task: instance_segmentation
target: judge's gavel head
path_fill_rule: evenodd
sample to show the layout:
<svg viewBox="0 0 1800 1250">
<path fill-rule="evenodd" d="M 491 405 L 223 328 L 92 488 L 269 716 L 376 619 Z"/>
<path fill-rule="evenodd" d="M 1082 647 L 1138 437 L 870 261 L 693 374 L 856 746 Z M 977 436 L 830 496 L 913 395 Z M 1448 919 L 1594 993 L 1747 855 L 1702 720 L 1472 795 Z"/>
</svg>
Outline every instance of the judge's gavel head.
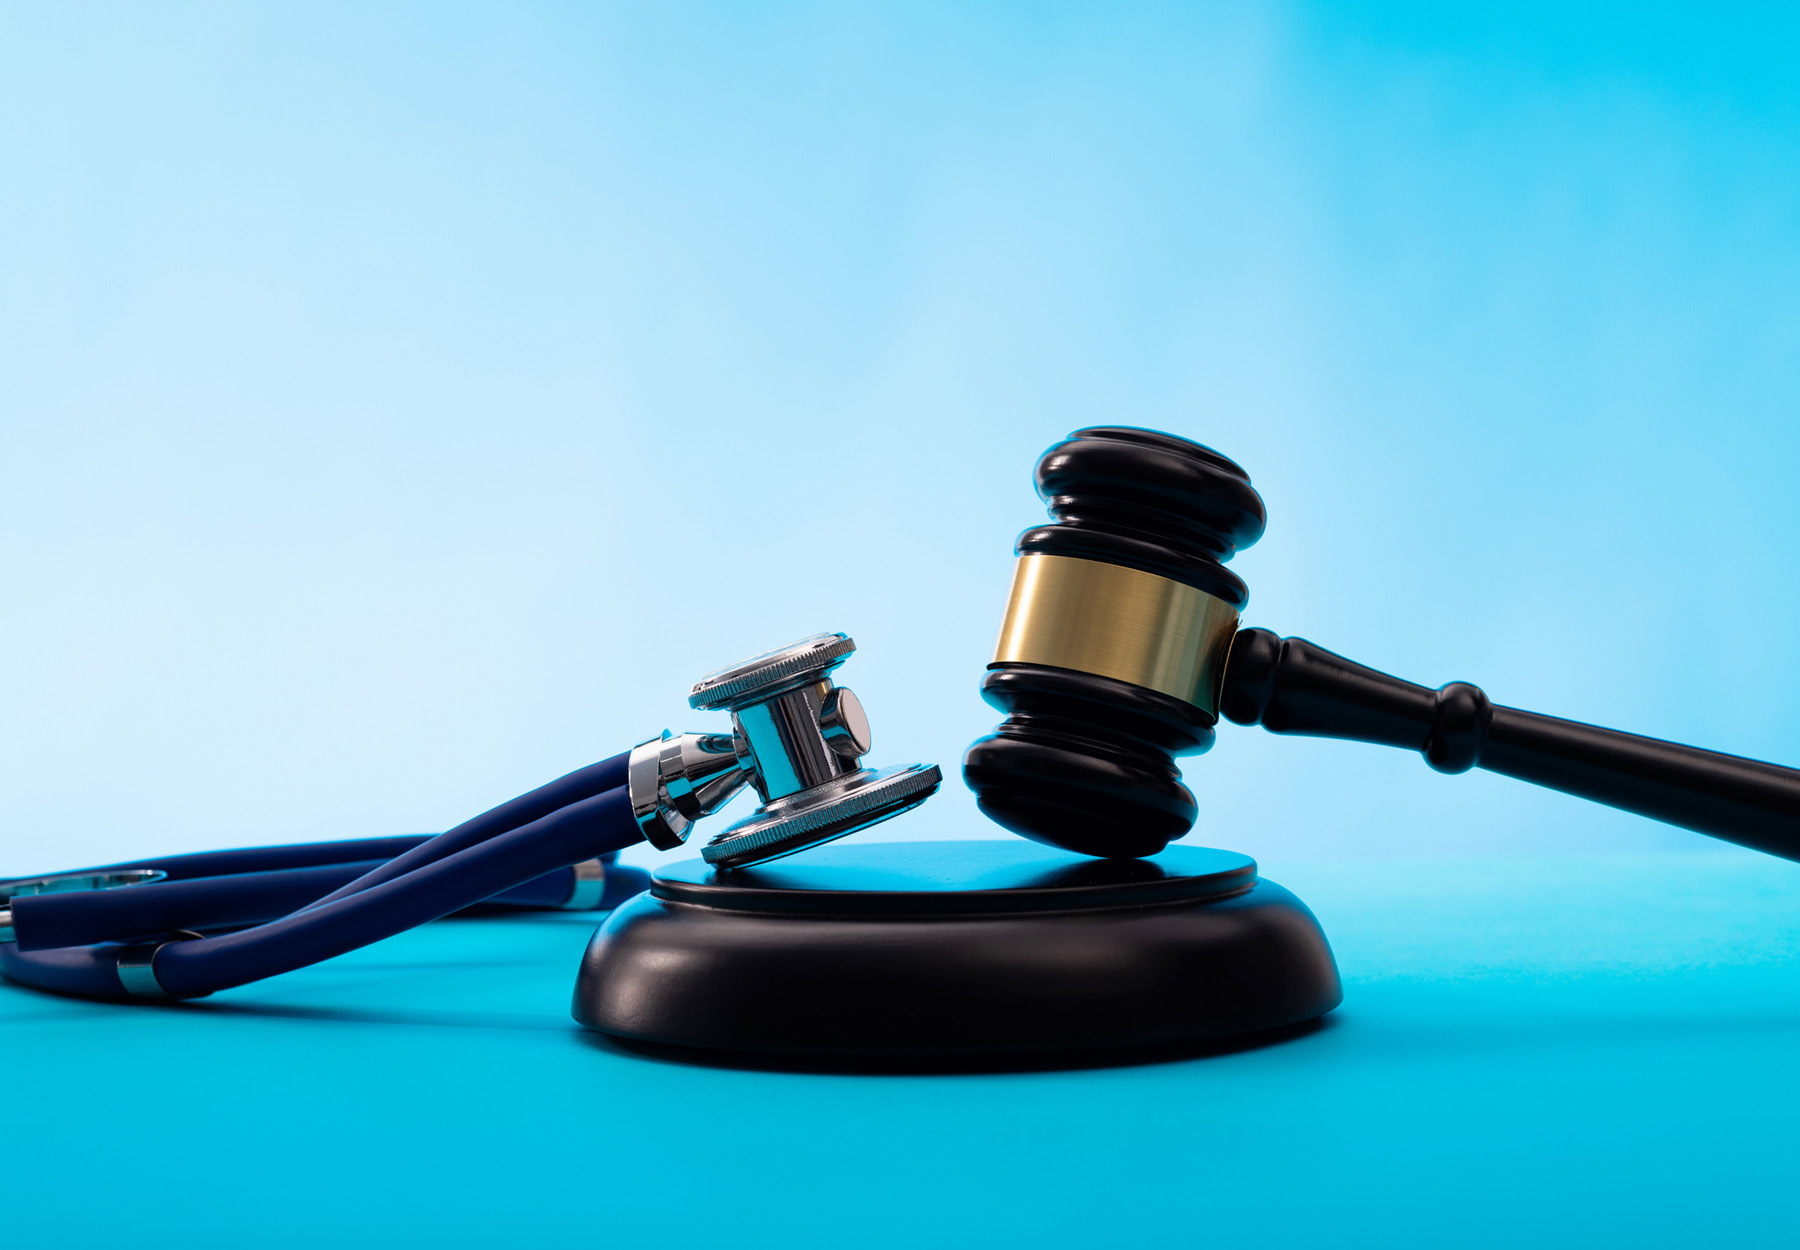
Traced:
<svg viewBox="0 0 1800 1250">
<path fill-rule="evenodd" d="M 1174 756 L 1204 752 L 1213 742 L 1226 657 L 1247 595 L 1245 584 L 1222 564 L 1262 535 L 1264 504 L 1241 467 L 1206 446 L 1171 435 L 1127 427 L 1090 427 L 1051 447 L 1037 463 L 1036 484 L 1054 520 L 1020 535 L 1014 580 L 993 661 L 980 687 L 987 702 L 1008 715 L 996 731 L 972 744 L 964 759 L 964 776 L 985 815 L 1012 831 L 1039 842 L 1101 857 L 1153 855 L 1193 826 L 1198 807 L 1175 767 Z"/>
</svg>

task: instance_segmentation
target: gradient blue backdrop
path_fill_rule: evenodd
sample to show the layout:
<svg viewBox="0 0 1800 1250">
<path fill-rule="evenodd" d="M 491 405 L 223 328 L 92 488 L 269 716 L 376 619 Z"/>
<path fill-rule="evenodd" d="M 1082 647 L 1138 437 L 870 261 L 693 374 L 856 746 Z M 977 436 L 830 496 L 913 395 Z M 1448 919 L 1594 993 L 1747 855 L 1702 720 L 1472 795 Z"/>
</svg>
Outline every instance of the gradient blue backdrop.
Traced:
<svg viewBox="0 0 1800 1250">
<path fill-rule="evenodd" d="M 1508 4 L 1414 5 L 0 5 L 0 873 L 184 848 L 435 829 L 662 728 L 702 727 L 682 695 L 704 669 L 817 629 L 847 629 L 864 649 L 844 675 L 873 711 L 880 761 L 956 761 L 995 718 L 974 694 L 1006 594 L 1012 536 L 1042 515 L 1028 473 L 1041 448 L 1081 423 L 1141 423 L 1200 438 L 1246 464 L 1270 505 L 1268 537 L 1236 563 L 1252 587 L 1251 619 L 1422 681 L 1477 680 L 1498 700 L 1763 757 L 1800 761 L 1795 555 L 1800 543 L 1800 88 L 1781 11 Z M 1700 839 L 1482 775 L 1441 778 L 1408 755 L 1233 729 L 1186 771 L 1207 813 L 1195 835 L 1265 861 L 1698 847 Z M 977 836 L 984 824 L 956 781 L 894 835 Z"/>
</svg>

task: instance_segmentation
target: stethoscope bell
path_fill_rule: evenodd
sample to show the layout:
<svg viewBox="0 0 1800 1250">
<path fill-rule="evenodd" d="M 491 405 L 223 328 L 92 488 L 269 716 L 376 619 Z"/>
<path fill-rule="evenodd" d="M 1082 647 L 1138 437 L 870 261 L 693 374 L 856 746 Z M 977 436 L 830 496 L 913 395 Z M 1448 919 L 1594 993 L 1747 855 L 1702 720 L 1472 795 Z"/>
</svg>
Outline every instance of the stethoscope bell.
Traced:
<svg viewBox="0 0 1800 1250">
<path fill-rule="evenodd" d="M 828 675 L 854 653 L 855 644 L 846 634 L 825 632 L 706 675 L 692 689 L 688 702 L 694 709 L 730 711 L 732 734 L 664 734 L 633 749 L 627 771 L 633 816 L 647 840 L 662 850 L 683 846 L 694 822 L 724 805 L 748 784 L 762 801 L 757 810 L 717 835 L 701 850 L 704 861 L 717 868 L 731 868 L 787 855 L 846 835 L 906 811 L 927 799 L 942 784 L 938 766 L 917 764 L 871 769 L 859 764 L 872 745 L 867 717 L 852 690 L 835 686 Z"/>
</svg>

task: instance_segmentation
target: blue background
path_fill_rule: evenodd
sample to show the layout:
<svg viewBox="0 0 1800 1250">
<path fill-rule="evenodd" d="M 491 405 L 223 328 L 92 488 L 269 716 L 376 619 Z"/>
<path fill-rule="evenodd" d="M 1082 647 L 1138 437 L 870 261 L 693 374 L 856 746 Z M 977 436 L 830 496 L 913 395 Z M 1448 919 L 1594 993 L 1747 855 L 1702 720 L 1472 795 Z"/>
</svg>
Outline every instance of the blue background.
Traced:
<svg viewBox="0 0 1800 1250">
<path fill-rule="evenodd" d="M 1621 5 L 1097 5 L 7 6 L 0 24 L 0 870 L 21 872 L 172 849 L 435 829 L 660 729 L 703 728 L 682 697 L 701 671 L 817 629 L 847 629 L 864 649 L 843 674 L 873 712 L 879 762 L 956 761 L 995 717 L 975 696 L 1008 583 L 1011 538 L 1041 515 L 1028 475 L 1041 448 L 1084 422 L 1143 423 L 1200 438 L 1244 463 L 1270 504 L 1268 537 L 1236 563 L 1253 590 L 1249 618 L 1426 683 L 1474 679 L 1501 701 L 1767 758 L 1800 759 L 1796 457 L 1800 452 L 1800 94 L 1793 21 L 1771 11 Z M 1194 836 L 1263 860 L 1689 849 L 1699 839 L 1488 776 L 1441 778 L 1407 755 L 1232 729 L 1187 772 L 1208 813 Z M 984 823 L 954 782 L 896 836 L 978 836 Z"/>
<path fill-rule="evenodd" d="M 1800 83 L 1788 10 L 1635 4 L 935 5 L 30 5 L 0 0 L 0 874 L 212 846 L 437 829 L 668 726 L 704 728 L 682 697 L 701 671 L 817 629 L 847 629 L 864 647 L 843 673 L 874 714 L 878 762 L 956 761 L 995 718 L 974 694 L 1005 599 L 1014 535 L 1043 515 L 1028 480 L 1037 453 L 1078 424 L 1149 424 L 1208 441 L 1247 466 L 1270 504 L 1268 537 L 1236 562 L 1253 589 L 1249 618 L 1427 683 L 1474 679 L 1504 702 L 1799 764 Z M 0 987 L 8 1077 L 7 1236 L 22 1245 L 181 1248 L 310 1245 L 1791 1245 L 1800 879 L 1792 866 L 1490 776 L 1438 777 L 1408 754 L 1231 729 L 1187 771 L 1207 811 L 1194 840 L 1244 849 L 1315 907 L 1338 953 L 1348 997 L 1318 1032 L 1283 1045 L 1179 1063 L 1061 1072 L 887 1076 L 728 1071 L 625 1056 L 566 1018 L 567 987 L 592 916 L 433 924 L 309 969 L 175 1008 L 115 1008 Z M 926 808 L 867 837 L 982 837 L 985 824 L 954 780 Z"/>
</svg>

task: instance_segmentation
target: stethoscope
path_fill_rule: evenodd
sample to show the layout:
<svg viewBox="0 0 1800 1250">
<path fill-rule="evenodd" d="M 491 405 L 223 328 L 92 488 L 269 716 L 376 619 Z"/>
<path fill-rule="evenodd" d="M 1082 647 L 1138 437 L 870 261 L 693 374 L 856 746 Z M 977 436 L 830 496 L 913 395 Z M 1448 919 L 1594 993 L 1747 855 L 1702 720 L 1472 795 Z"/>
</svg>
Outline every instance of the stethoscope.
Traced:
<svg viewBox="0 0 1800 1250">
<path fill-rule="evenodd" d="M 861 767 L 870 746 L 869 723 L 856 696 L 829 677 L 856 649 L 848 635 L 828 632 L 715 671 L 692 687 L 690 707 L 731 713 L 732 733 L 662 735 L 508 801 L 444 833 L 238 849 L 142 860 L 0 883 L 0 974 L 19 984 L 62 994 L 114 1000 L 165 1000 L 197 997 L 307 966 L 471 907 L 603 910 L 644 889 L 647 874 L 615 863 L 616 852 L 643 841 L 665 851 L 684 846 L 695 825 L 750 786 L 762 803 L 715 837 L 701 851 L 707 864 L 725 870 L 792 854 L 895 816 L 925 801 L 942 782 L 936 765 Z"/>
</svg>

